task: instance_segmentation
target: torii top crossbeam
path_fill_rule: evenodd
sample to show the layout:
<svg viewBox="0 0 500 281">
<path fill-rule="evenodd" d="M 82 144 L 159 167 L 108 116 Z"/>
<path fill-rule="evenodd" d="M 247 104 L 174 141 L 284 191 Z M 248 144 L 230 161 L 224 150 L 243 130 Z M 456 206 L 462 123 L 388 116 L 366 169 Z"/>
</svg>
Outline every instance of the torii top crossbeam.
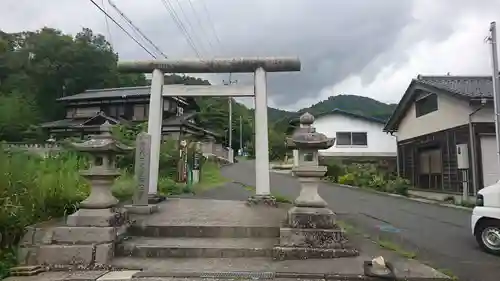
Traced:
<svg viewBox="0 0 500 281">
<path fill-rule="evenodd" d="M 156 69 L 170 73 L 245 73 L 254 72 L 257 68 L 262 68 L 267 72 L 280 72 L 301 71 L 301 64 L 299 59 L 294 57 L 256 57 L 254 58 L 225 58 L 205 59 L 161 60 L 137 61 L 126 61 L 118 63 L 118 68 L 120 72 L 139 73 L 146 73 L 151 72 Z"/>
</svg>

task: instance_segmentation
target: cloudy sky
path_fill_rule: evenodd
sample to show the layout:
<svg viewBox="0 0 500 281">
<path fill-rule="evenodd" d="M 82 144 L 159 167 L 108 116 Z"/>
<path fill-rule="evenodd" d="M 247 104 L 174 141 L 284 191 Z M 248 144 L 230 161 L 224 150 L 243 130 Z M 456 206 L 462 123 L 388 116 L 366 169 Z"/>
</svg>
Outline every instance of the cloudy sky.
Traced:
<svg viewBox="0 0 500 281">
<path fill-rule="evenodd" d="M 202 58 L 237 56 L 298 56 L 302 62 L 302 71 L 298 73 L 269 74 L 270 105 L 285 109 L 298 109 L 337 94 L 352 94 L 366 96 L 385 102 L 398 102 L 410 80 L 420 74 L 438 74 L 467 75 L 490 74 L 490 46 L 484 42 L 491 21 L 500 21 L 500 0 L 250 0 L 112 0 L 114 4 L 166 54 L 172 58 L 196 57 L 195 53 L 164 4 L 171 5 L 192 38 L 195 48 Z M 105 16 L 88 0 L 0 0 L 0 28 L 7 32 L 38 29 L 44 26 L 54 27 L 69 33 L 76 33 L 83 27 L 88 27 L 105 35 L 124 60 L 148 59 L 152 58 L 110 21 L 106 26 Z M 132 30 L 107 0 L 93 0 L 128 30 Z M 234 75 L 240 83 L 251 83 L 251 75 Z M 228 76 L 205 76 L 216 84 Z"/>
</svg>

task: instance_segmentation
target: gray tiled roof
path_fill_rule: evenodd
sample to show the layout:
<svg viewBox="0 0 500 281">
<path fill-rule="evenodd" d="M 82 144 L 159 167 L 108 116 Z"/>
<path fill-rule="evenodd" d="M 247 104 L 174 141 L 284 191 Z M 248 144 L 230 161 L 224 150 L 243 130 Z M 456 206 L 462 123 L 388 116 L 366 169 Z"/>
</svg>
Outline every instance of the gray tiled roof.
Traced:
<svg viewBox="0 0 500 281">
<path fill-rule="evenodd" d="M 418 75 L 417 79 L 413 79 L 385 126 L 383 131 L 396 131 L 400 121 L 411 104 L 414 100 L 415 89 L 422 88 L 431 91 L 437 91 L 448 94 L 467 99 L 482 98 L 487 98 L 489 99 L 493 97 L 493 88 L 491 76 L 456 76 L 446 75 L 436 76 Z"/>
<path fill-rule="evenodd" d="M 116 98 L 135 97 L 146 97 L 150 95 L 150 86 L 140 86 L 136 87 L 109 88 L 105 89 L 89 89 L 82 93 L 64 97 L 58 99 L 58 101 L 75 101 L 80 100 L 99 99 L 103 99 L 103 100 Z M 187 98 L 183 97 L 173 97 L 173 99 L 178 101 L 180 100 L 184 103 L 193 103 L 194 99 L 191 97 Z"/>
<path fill-rule="evenodd" d="M 39 125 L 43 128 L 51 128 L 70 127 L 74 127 L 83 126 L 88 122 L 100 116 L 104 117 L 105 119 L 109 120 L 113 123 L 117 124 L 121 122 L 120 121 L 116 119 L 106 115 L 102 112 L 100 112 L 95 115 L 91 117 L 77 118 L 69 119 L 65 119 L 47 122 L 46 122 Z"/>
<path fill-rule="evenodd" d="M 99 89 L 95 89 L 87 90 L 82 93 L 64 97 L 57 99 L 61 101 L 68 100 L 91 99 L 101 99 L 121 97 L 128 96 L 126 97 L 137 96 L 148 96 L 150 93 L 150 86 L 142 86 L 138 87 L 127 87 L 117 88 Z"/>
<path fill-rule="evenodd" d="M 437 87 L 450 92 L 463 95 L 469 97 L 492 97 L 493 88 L 491 76 L 426 76 L 420 75 L 417 77 L 417 81 L 431 86 Z"/>
</svg>

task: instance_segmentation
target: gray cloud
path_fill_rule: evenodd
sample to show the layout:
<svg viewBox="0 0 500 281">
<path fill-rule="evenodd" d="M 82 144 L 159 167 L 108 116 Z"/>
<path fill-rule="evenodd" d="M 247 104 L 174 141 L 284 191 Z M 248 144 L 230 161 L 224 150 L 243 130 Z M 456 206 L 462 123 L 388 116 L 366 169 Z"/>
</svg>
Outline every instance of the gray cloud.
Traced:
<svg viewBox="0 0 500 281">
<path fill-rule="evenodd" d="M 370 84 L 382 68 L 390 64 L 397 66 L 406 62 L 410 56 L 405 50 L 424 40 L 436 42 L 446 40 L 456 29 L 453 19 L 469 13 L 479 13 L 492 7 L 500 2 L 496 0 L 473 1 L 465 0 L 445 0 L 441 1 L 419 0 L 408 1 L 394 0 L 375 1 L 371 0 L 343 1 L 309 0 L 189 0 L 169 0 L 190 32 L 203 57 L 219 56 L 299 56 L 304 67 L 300 73 L 269 74 L 269 92 L 274 103 L 283 106 L 293 105 L 301 99 L 314 99 L 322 89 L 336 84 L 353 75 L 359 76 L 363 84 Z M 0 7 L 0 26 L 7 31 L 16 31 L 39 28 L 45 25 L 61 29 L 65 32 L 75 33 L 85 26 L 108 36 L 103 15 L 87 0 L 59 0 L 41 1 L 15 0 L 2 0 Z M 193 57 L 194 53 L 189 46 L 160 0 L 114 0 L 116 4 L 166 53 L 172 58 Z M 112 43 L 122 59 L 149 59 L 148 55 L 109 21 Z M 421 22 L 414 18 L 415 9 L 426 9 L 427 5 L 432 13 Z M 205 8 L 207 8 L 221 42 L 220 47 L 212 32 Z M 107 0 L 95 0 L 99 4 L 104 3 L 110 13 L 118 20 L 118 14 L 107 4 Z M 242 83 L 251 83 L 251 75 L 234 75 Z M 213 81 L 227 79 L 226 75 L 203 75 Z"/>
<path fill-rule="evenodd" d="M 303 63 L 303 70 L 297 74 L 286 73 L 269 75 L 269 91 L 274 102 L 284 106 L 295 103 L 298 99 L 314 97 L 323 88 L 341 81 L 350 74 L 358 73 L 374 58 L 393 44 L 402 28 L 411 21 L 411 1 L 342 1 L 297 1 L 282 2 L 286 8 L 276 5 L 268 8 L 262 17 L 255 18 L 256 12 L 251 13 L 240 10 L 236 6 L 228 8 L 238 20 L 251 25 L 247 32 L 240 34 L 233 40 L 227 40 L 233 55 L 298 55 Z M 230 24 L 231 20 L 221 29 L 223 33 L 234 33 L 229 30 L 239 27 Z M 227 17 L 220 11 L 215 16 L 222 20 Z M 274 19 L 268 18 L 267 15 L 273 15 Z M 259 3 L 264 1 L 252 1 Z"/>
</svg>

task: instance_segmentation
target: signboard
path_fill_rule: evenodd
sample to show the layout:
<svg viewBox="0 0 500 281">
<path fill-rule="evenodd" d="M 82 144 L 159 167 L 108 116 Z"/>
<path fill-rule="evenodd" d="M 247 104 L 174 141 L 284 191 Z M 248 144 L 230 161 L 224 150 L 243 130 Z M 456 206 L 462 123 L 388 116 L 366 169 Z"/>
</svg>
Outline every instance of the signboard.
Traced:
<svg viewBox="0 0 500 281">
<path fill-rule="evenodd" d="M 144 132 L 141 132 L 136 139 L 135 171 L 135 175 L 137 184 L 137 188 L 133 198 L 133 205 L 148 205 L 148 193 L 149 183 L 150 161 L 151 135 Z"/>
<path fill-rule="evenodd" d="M 196 152 L 195 151 L 193 158 L 193 170 L 200 170 L 201 154 L 202 153 Z"/>
</svg>

